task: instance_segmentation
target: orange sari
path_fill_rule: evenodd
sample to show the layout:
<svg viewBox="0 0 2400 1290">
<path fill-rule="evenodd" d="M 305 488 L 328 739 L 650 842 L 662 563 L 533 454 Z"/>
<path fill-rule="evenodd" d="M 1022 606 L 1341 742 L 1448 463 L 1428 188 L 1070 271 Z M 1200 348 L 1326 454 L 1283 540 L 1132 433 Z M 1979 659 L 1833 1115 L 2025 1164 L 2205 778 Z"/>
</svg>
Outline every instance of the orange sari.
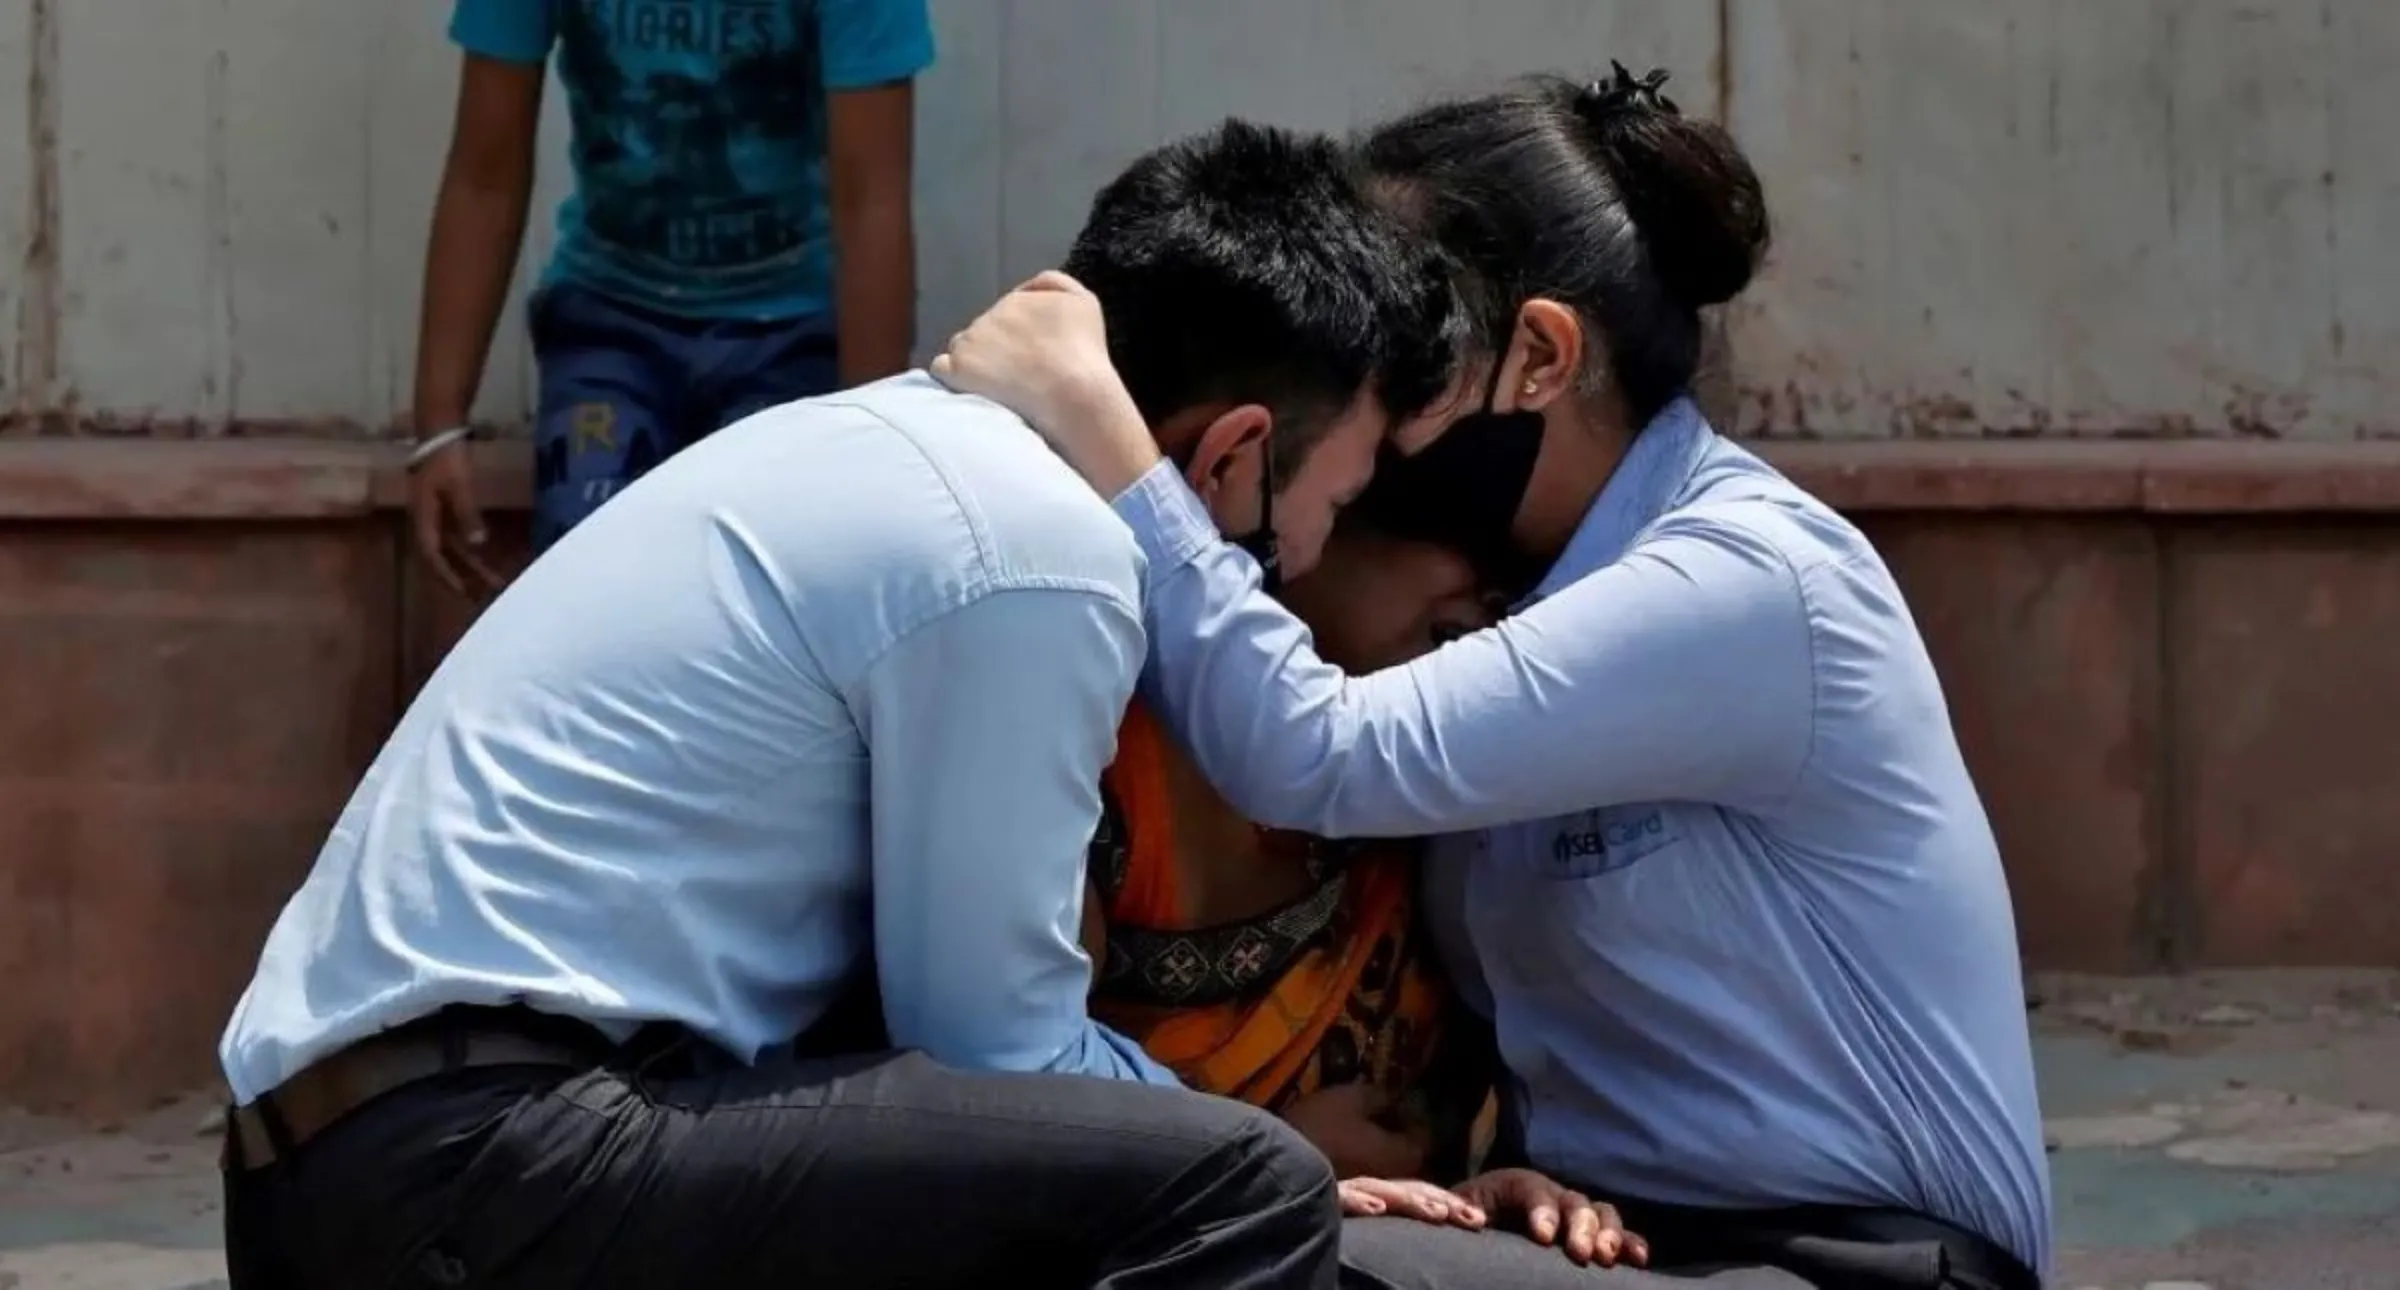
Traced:
<svg viewBox="0 0 2400 1290">
<path fill-rule="evenodd" d="M 1325 930 L 1280 954 L 1255 982 L 1198 1006 L 1170 1006 L 1100 982 L 1091 1007 L 1097 1019 L 1133 1039 L 1192 1087 L 1273 1109 L 1323 1087 L 1367 1080 L 1402 1096 L 1427 1072 L 1439 1039 L 1447 989 L 1415 923 L 1410 858 L 1396 846 L 1360 851 L 1324 883 L 1339 885 Z M 1118 756 L 1103 781 L 1122 818 L 1122 879 L 1104 899 L 1108 926 L 1170 935 L 1149 940 L 1198 963 L 1207 952 L 1189 948 L 1207 943 L 1237 973 L 1247 966 L 1237 956 L 1271 954 L 1265 933 L 1245 939 L 1241 924 L 1195 929 L 1183 909 L 1168 790 L 1166 735 L 1138 704 L 1120 727 Z M 1112 939 L 1109 957 L 1121 980 L 1142 973 L 1146 965 L 1118 963 L 1118 943 Z M 1279 911 L 1246 922 L 1262 926 L 1286 916 Z"/>
</svg>

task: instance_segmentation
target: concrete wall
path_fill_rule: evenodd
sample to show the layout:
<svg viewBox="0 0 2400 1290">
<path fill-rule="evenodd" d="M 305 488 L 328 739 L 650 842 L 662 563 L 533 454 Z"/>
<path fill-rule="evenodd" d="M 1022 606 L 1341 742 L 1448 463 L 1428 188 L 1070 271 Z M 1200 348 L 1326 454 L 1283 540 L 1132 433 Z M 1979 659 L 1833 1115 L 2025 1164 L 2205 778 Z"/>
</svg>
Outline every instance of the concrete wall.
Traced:
<svg viewBox="0 0 2400 1290">
<path fill-rule="evenodd" d="M 1727 114 L 1758 159 L 1783 222 L 1773 279 L 1732 317 L 1744 431 L 1797 436 L 2064 434 L 2349 439 L 2389 431 L 2400 403 L 2400 367 L 2377 364 L 2400 340 L 2400 154 L 2386 138 L 2400 111 L 2400 7 L 2378 0 L 2299 3 L 1874 0 L 935 0 L 944 58 L 922 101 L 923 336 L 939 339 L 999 288 L 1056 258 L 1095 186 L 1142 147 L 1231 113 L 1333 127 L 1521 70 L 1666 64 L 1686 105 Z M 28 110 L 0 113 L 0 264 L 25 266 L 0 275 L 0 415 L 65 428 L 387 427 L 406 403 L 421 252 L 455 73 L 438 0 L 20 0 L 0 8 L 0 99 Z M 521 419 L 529 389 L 521 338 L 511 332 L 485 392 L 483 415 Z"/>
</svg>

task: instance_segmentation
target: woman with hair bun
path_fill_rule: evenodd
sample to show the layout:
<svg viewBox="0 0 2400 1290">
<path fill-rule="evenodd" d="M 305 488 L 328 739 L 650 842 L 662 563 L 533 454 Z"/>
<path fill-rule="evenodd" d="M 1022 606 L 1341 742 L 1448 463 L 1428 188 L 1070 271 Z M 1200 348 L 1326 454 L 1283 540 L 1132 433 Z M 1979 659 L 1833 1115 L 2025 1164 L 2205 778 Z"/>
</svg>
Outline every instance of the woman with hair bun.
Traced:
<svg viewBox="0 0 2400 1290">
<path fill-rule="evenodd" d="M 1468 1003 L 1492 1021 L 1507 1074 L 1498 1165 L 1457 1192 L 1534 1239 L 1359 1217 L 1345 1234 L 1345 1264 L 1362 1285 L 1595 1284 L 1566 1258 L 1680 1269 L 1720 1286 L 2036 1289 L 2049 1253 L 2049 1189 L 2008 887 L 1929 657 L 1891 574 L 1857 529 L 1706 423 L 1690 398 L 1706 309 L 1739 296 L 1759 270 L 1771 236 L 1761 181 L 1726 130 L 1678 112 L 1657 73 L 1616 70 L 1591 84 L 1549 79 L 1425 108 L 1369 131 L 1360 142 L 1361 183 L 1456 262 L 1464 378 L 1451 408 L 1395 426 L 1364 504 L 1384 528 L 1466 549 L 1520 597 L 1505 620 L 1401 666 L 1353 677 L 1319 659 L 1304 628 L 1259 589 L 1255 563 L 1221 539 L 1115 386 L 1097 306 L 1069 280 L 1039 278 L 954 339 L 936 374 L 1020 410 L 1115 506 L 1145 547 L 1151 705 L 1234 807 L 1261 823 L 1334 837 L 1435 836 L 1423 901 Z"/>
</svg>

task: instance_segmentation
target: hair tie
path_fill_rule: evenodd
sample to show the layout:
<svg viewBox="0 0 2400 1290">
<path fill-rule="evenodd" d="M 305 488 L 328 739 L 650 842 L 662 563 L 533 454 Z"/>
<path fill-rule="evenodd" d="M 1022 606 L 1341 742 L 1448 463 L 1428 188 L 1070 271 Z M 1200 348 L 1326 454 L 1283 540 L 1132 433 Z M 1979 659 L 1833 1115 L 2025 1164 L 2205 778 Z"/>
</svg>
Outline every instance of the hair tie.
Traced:
<svg viewBox="0 0 2400 1290">
<path fill-rule="evenodd" d="M 1637 78 L 1620 62 L 1611 60 L 1611 77 L 1593 82 L 1584 90 L 1598 113 L 1608 115 L 1639 110 L 1680 116 L 1679 107 L 1660 91 L 1669 78 L 1669 72 L 1661 67 Z"/>
</svg>

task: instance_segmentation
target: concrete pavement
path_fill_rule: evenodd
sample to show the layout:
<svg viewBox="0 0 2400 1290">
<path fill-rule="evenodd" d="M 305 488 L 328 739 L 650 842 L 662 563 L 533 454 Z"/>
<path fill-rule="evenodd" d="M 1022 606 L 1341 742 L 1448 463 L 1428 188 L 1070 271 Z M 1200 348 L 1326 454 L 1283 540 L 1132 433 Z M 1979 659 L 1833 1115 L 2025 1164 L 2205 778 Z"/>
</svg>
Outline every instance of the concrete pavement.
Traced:
<svg viewBox="0 0 2400 1290">
<path fill-rule="evenodd" d="M 2400 1290 L 2400 974 L 2270 972 L 2159 979 L 2043 978 L 2032 989 L 2057 1190 L 2058 1290 Z M 104 1135 L 0 1112 L 0 1290 L 195 1290 L 222 1285 L 213 1139 L 199 1132 L 208 1102 L 196 1097 Z"/>
<path fill-rule="evenodd" d="M 2061 1288 L 2205 1285 L 2218 1290 L 2393 1290 L 2400 1285 L 2400 979 L 2389 973 L 2206 974 L 2170 982 L 2071 979 L 2037 982 L 2037 1027 L 2054 1174 Z"/>
</svg>

